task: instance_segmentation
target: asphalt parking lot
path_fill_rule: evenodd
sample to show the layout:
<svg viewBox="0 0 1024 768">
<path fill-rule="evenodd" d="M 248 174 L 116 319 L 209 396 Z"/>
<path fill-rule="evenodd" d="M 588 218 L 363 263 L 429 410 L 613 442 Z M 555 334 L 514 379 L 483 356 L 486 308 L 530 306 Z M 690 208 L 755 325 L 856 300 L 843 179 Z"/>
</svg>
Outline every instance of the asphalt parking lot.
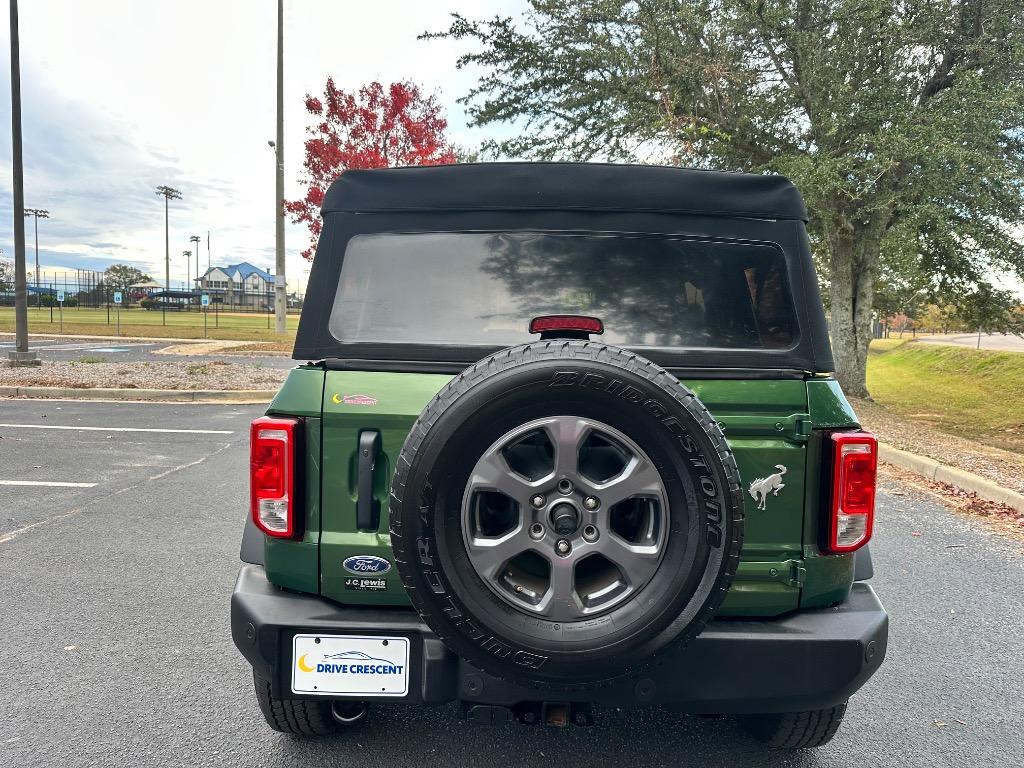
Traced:
<svg viewBox="0 0 1024 768">
<path fill-rule="evenodd" d="M 729 721 L 696 718 L 661 709 L 600 713 L 597 727 L 556 730 L 473 726 L 458 721 L 455 708 L 376 708 L 368 721 L 336 738 L 305 743 L 268 730 L 255 704 L 247 666 L 230 641 L 228 608 L 246 499 L 248 422 L 262 411 L 258 406 L 191 405 L 0 400 L 0 737 L 0 766 L 417 766 L 759 766 L 1020 766 L 1024 735 L 1020 727 L 1024 686 L 1024 545 L 988 531 L 982 523 L 959 516 L 909 487 L 891 486 L 881 497 L 873 551 L 877 575 L 873 583 L 892 616 L 889 656 L 878 675 L 852 700 L 845 724 L 830 746 L 797 754 L 767 753 Z"/>
</svg>

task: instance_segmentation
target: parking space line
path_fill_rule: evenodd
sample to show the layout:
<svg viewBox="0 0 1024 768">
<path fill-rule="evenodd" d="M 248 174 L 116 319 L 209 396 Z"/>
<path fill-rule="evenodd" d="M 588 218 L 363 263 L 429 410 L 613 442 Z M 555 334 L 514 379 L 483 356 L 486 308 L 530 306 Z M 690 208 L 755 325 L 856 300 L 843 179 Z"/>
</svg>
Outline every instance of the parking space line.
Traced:
<svg viewBox="0 0 1024 768">
<path fill-rule="evenodd" d="M 187 429 L 155 428 L 107 427 L 28 424 L 0 423 L 0 428 L 16 428 L 82 431 L 123 432 L 154 433 L 201 434 L 233 435 L 234 431 L 230 430 Z"/>
<path fill-rule="evenodd" d="M 95 487 L 98 483 L 87 483 L 54 481 L 39 481 L 17 480 L 0 480 L 0 485 L 7 486 L 34 486 L 49 487 L 72 488 L 90 488 Z"/>
</svg>

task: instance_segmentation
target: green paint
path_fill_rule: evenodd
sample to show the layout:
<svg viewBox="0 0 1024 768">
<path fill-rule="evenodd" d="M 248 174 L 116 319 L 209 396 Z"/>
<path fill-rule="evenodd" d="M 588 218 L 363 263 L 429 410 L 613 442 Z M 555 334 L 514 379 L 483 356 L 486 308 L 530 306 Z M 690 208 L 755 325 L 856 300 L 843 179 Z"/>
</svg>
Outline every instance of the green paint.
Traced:
<svg viewBox="0 0 1024 768">
<path fill-rule="evenodd" d="M 322 367 L 310 365 L 293 368 L 267 410 L 267 414 L 287 415 L 319 418 L 321 414 L 321 404 L 325 373 Z"/>
<path fill-rule="evenodd" d="M 303 494 L 298 503 L 304 508 L 305 520 L 302 539 L 297 541 L 265 537 L 264 559 L 268 579 L 279 586 L 299 591 L 315 593 L 319 592 L 319 547 L 321 522 L 320 507 L 321 492 L 320 449 L 322 439 L 320 418 L 305 417 L 304 424 Z"/>
<path fill-rule="evenodd" d="M 354 555 L 377 555 L 394 563 L 388 532 L 388 491 L 394 464 L 412 425 L 427 404 L 452 377 L 447 375 L 323 370 L 315 365 L 295 368 L 268 410 L 272 413 L 301 415 L 307 418 L 306 532 L 300 542 L 274 541 L 267 544 L 268 575 L 277 585 L 320 594 L 342 603 L 362 605 L 409 605 L 406 592 L 394 567 L 385 575 L 386 591 L 347 590 L 343 560 Z M 813 430 L 856 425 L 856 418 L 834 379 L 816 379 L 808 381 L 735 381 L 692 380 L 686 381 L 722 424 L 741 473 L 745 520 L 744 546 L 737 576 L 719 615 L 772 617 L 802 607 L 823 606 L 844 600 L 852 581 L 852 556 L 823 557 L 817 551 L 820 485 L 820 433 Z M 383 444 L 373 478 L 374 494 L 380 505 L 380 523 L 376 531 L 356 530 L 356 475 L 358 434 L 365 430 L 379 430 Z M 786 466 L 785 487 L 777 496 L 769 494 L 762 511 L 747 491 L 752 480 L 774 473 L 776 464 Z"/>
</svg>

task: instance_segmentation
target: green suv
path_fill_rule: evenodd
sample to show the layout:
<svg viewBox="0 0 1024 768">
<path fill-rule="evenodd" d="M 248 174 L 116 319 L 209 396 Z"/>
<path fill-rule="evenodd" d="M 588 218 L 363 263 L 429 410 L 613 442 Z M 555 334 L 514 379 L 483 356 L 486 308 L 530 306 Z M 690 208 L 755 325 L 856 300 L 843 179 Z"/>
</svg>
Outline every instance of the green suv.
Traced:
<svg viewBox="0 0 1024 768">
<path fill-rule="evenodd" d="M 877 441 L 863 431 L 837 382 L 805 226 L 808 214 L 796 189 L 783 177 L 624 165 L 502 163 L 346 172 L 325 194 L 323 225 L 294 349 L 297 366 L 251 433 L 251 505 L 231 609 L 233 641 L 253 667 L 257 701 L 271 728 L 305 736 L 331 733 L 364 717 L 369 703 L 458 704 L 463 717 L 484 723 L 590 724 L 600 707 L 669 704 L 697 714 L 734 714 L 753 735 L 778 748 L 814 747 L 833 737 L 851 695 L 877 670 L 886 652 L 887 616 L 869 584 Z"/>
</svg>

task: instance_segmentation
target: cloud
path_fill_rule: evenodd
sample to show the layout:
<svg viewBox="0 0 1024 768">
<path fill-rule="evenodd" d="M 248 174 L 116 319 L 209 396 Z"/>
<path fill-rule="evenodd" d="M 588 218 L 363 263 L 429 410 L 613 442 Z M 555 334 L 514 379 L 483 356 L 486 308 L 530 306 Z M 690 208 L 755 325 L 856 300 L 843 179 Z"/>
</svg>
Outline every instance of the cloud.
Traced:
<svg viewBox="0 0 1024 768">
<path fill-rule="evenodd" d="M 206 264 L 206 236 L 209 231 L 212 263 L 247 260 L 264 268 L 274 265 L 274 155 L 265 143 L 274 134 L 275 4 L 235 0 L 181 0 L 172 4 L 141 3 L 136 0 L 35 0 L 20 7 L 26 205 L 51 209 L 52 218 L 38 222 L 42 258 L 53 265 L 94 268 L 110 261 L 133 262 L 155 275 L 164 275 L 164 201 L 153 192 L 162 183 L 181 189 L 184 198 L 170 204 L 170 251 L 173 280 L 186 277 L 181 251 L 192 247 L 190 234 L 202 236 L 201 263 Z M 453 139 L 464 146 L 478 145 L 488 133 L 465 127 L 465 114 L 455 101 L 475 80 L 474 72 L 454 69 L 462 43 L 416 40 L 418 33 L 447 27 L 451 10 L 478 17 L 517 12 L 524 0 L 452 0 L 444 4 L 402 0 L 382 0 L 374 4 L 286 2 L 285 28 L 285 139 L 286 197 L 299 198 L 305 125 L 304 94 L 320 92 L 329 73 L 343 88 L 356 88 L 370 80 L 414 79 L 446 104 Z M 8 256 L 13 252 L 10 134 L 0 130 L 0 246 Z M 291 282 L 308 274 L 308 265 L 297 256 L 309 240 L 305 228 L 287 224 L 288 274 Z M 9 100 L 1 99 L 0 122 L 10 125 Z M 7 50 L 6 25 L 0 25 L 0 47 Z M 7 56 L 1 56 L 0 78 L 7 80 Z M 29 260 L 34 260 L 32 227 L 28 231 Z"/>
</svg>

